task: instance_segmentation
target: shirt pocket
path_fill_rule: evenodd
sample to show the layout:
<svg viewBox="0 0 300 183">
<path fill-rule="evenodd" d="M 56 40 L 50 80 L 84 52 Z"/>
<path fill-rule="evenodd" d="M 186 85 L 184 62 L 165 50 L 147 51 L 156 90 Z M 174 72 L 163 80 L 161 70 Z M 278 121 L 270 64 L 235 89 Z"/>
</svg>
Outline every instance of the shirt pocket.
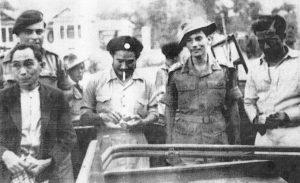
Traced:
<svg viewBox="0 0 300 183">
<path fill-rule="evenodd" d="M 143 98 L 138 98 L 140 99 L 137 99 L 135 107 L 135 113 L 142 117 L 143 118 L 145 118 L 147 116 L 148 112 L 148 102 L 147 100 Z"/>
<path fill-rule="evenodd" d="M 224 105 L 225 101 L 226 91 L 226 82 L 222 80 L 218 81 L 207 81 L 208 91 L 207 102 L 208 100 L 209 105 L 216 106 L 220 106 Z"/>
<path fill-rule="evenodd" d="M 111 112 L 113 110 L 112 107 L 111 103 L 112 97 L 112 95 L 110 94 L 101 94 L 96 96 L 97 102 L 97 106 L 96 108 L 97 112 Z"/>
<path fill-rule="evenodd" d="M 184 108 L 188 105 L 195 99 L 196 91 L 196 83 L 194 82 L 190 82 L 186 81 L 188 82 L 181 82 L 177 84 L 178 96 L 178 106 L 179 108 L 183 107 Z"/>
</svg>

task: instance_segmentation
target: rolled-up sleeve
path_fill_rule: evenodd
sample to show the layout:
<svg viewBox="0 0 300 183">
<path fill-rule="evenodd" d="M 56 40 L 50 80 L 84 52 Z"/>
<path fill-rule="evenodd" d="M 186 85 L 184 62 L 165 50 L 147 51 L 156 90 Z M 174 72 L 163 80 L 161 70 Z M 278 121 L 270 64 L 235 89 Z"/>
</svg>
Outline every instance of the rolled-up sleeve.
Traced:
<svg viewBox="0 0 300 183">
<path fill-rule="evenodd" d="M 158 116 L 158 108 L 157 110 L 158 102 L 156 97 L 157 97 L 156 93 L 157 94 L 155 85 L 151 83 L 148 83 L 148 89 L 149 87 L 148 92 L 149 90 L 148 95 L 148 114 L 155 114 L 153 115 Z"/>
<path fill-rule="evenodd" d="M 96 106 L 96 92 L 97 84 L 95 80 L 91 80 L 88 84 L 83 93 L 84 93 L 83 95 L 83 99 L 84 103 L 82 109 L 90 109 L 94 111 Z"/>
<path fill-rule="evenodd" d="M 253 78 L 253 72 L 250 71 L 248 74 L 246 83 L 245 88 L 244 106 L 246 112 L 251 122 L 252 122 L 255 117 L 256 117 L 257 113 L 257 105 L 256 103 L 258 99 L 256 86 L 255 85 Z"/>
</svg>

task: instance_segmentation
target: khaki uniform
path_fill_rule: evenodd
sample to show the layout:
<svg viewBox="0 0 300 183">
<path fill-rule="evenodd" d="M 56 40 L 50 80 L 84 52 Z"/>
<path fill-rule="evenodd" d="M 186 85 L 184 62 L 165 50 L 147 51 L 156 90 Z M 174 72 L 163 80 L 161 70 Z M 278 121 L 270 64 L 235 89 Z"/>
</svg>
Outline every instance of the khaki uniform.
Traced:
<svg viewBox="0 0 300 183">
<path fill-rule="evenodd" d="M 76 85 L 74 85 L 73 84 L 71 92 L 72 91 L 69 102 L 70 112 L 71 117 L 71 121 L 75 122 L 80 120 L 80 117 L 82 113 L 82 111 L 80 110 L 83 105 L 84 107 L 83 96 L 83 90 L 81 86 L 79 84 L 76 88 Z"/>
<path fill-rule="evenodd" d="M 221 144 L 236 143 L 240 143 L 240 137 L 239 130 L 240 120 L 236 103 L 236 100 L 243 96 L 237 86 L 235 70 L 218 64 L 215 60 L 209 60 L 205 69 L 198 74 L 193 68 L 192 60 L 190 58 L 186 63 L 186 64 L 170 72 L 166 95 L 163 102 L 169 107 L 170 111 L 174 111 L 174 114 L 166 114 L 167 119 L 168 132 L 172 133 L 167 135 L 169 143 L 192 144 Z M 168 117 L 167 116 L 173 116 L 174 120 Z"/>
<path fill-rule="evenodd" d="M 70 88 L 70 84 L 68 80 L 68 77 L 64 69 L 64 67 L 61 60 L 59 59 L 58 55 L 49 51 L 45 50 L 43 56 L 43 62 L 45 62 L 44 68 L 43 68 L 41 73 L 40 74 L 40 82 L 56 88 L 59 88 L 63 90 L 69 90 Z M 1 62 L 0 77 L 2 80 L 0 83 L 3 83 L 3 86 L 0 88 L 8 86 L 15 82 L 14 76 L 12 72 L 12 66 L 10 60 L 10 51 Z"/>
</svg>

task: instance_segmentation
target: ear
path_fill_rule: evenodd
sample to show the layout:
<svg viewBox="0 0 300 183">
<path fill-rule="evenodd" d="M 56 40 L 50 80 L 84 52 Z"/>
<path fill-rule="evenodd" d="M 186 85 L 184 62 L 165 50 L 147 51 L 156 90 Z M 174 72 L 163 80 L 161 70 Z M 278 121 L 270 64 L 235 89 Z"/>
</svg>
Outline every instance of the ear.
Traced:
<svg viewBox="0 0 300 183">
<path fill-rule="evenodd" d="M 214 39 L 213 34 L 207 36 L 208 41 L 208 45 L 210 45 L 210 47 L 213 43 Z"/>
<path fill-rule="evenodd" d="M 280 37 L 283 41 L 286 37 L 286 33 L 282 33 L 280 36 Z"/>
<path fill-rule="evenodd" d="M 40 62 L 41 69 L 42 68 L 44 68 L 45 64 L 45 62 Z"/>
</svg>

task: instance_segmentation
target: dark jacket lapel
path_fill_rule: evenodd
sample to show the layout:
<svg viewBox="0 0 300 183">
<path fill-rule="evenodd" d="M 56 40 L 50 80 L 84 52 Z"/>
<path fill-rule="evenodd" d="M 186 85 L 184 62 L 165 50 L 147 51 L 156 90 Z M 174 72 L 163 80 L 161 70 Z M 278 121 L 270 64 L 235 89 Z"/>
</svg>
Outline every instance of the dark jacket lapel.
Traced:
<svg viewBox="0 0 300 183">
<path fill-rule="evenodd" d="M 15 85 L 11 88 L 11 92 L 8 93 L 9 97 L 8 95 L 7 101 L 8 99 L 8 104 L 10 111 L 10 115 L 13 121 L 16 125 L 19 131 L 21 131 L 22 127 L 21 126 L 21 113 L 20 96 L 20 89 L 18 85 Z"/>
<path fill-rule="evenodd" d="M 10 111 L 10 117 L 11 115 L 13 121 L 16 125 L 20 132 L 22 128 L 21 124 L 22 120 L 21 113 L 20 92 L 20 89 L 18 85 L 14 85 L 11 89 L 11 92 L 8 93 L 9 96 L 7 98 L 8 104 Z M 52 94 L 50 90 L 48 90 L 45 86 L 41 84 L 39 89 L 41 106 L 41 118 L 42 132 L 47 126 L 48 122 L 50 118 L 50 114 L 53 102 L 51 95 Z"/>
</svg>

